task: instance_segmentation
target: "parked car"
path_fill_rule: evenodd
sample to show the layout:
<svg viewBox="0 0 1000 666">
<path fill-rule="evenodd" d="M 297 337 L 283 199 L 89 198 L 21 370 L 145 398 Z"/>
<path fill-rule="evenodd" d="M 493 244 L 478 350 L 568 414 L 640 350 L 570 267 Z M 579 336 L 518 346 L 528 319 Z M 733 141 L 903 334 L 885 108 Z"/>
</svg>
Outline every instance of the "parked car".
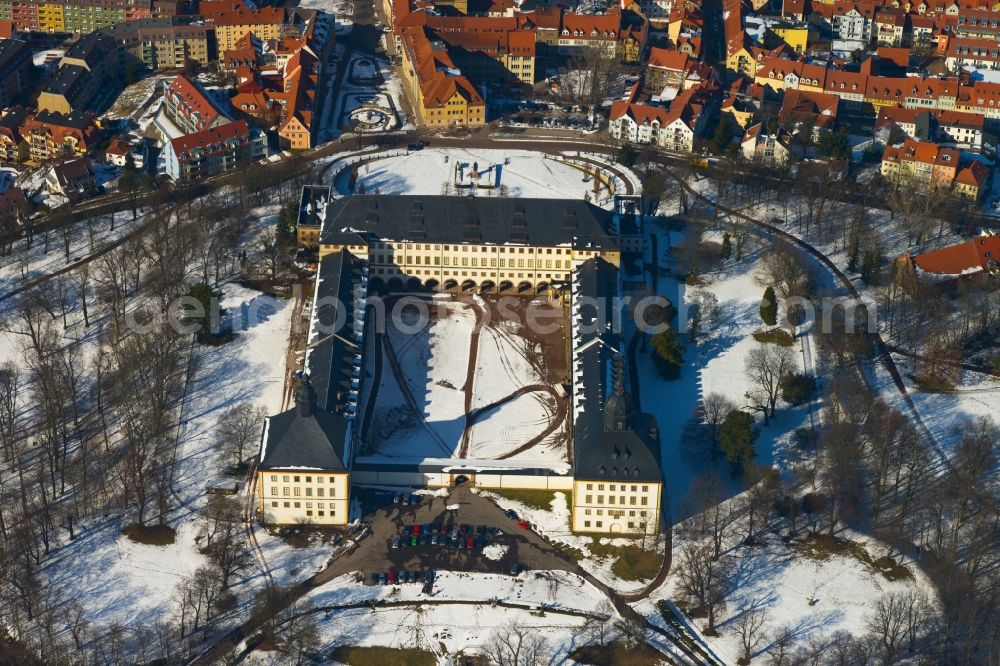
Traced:
<svg viewBox="0 0 1000 666">
<path fill-rule="evenodd" d="M 411 525 L 405 525 L 403 528 L 403 535 L 408 537 L 413 535 L 413 526 Z"/>
<path fill-rule="evenodd" d="M 371 576 L 372 584 L 375 585 L 380 583 L 380 574 L 376 572 L 371 574 Z"/>
<path fill-rule="evenodd" d="M 413 494 L 409 496 L 409 503 L 412 505 L 419 505 L 420 503 L 420 496 L 415 494 Z"/>
<path fill-rule="evenodd" d="M 378 576 L 378 583 L 382 585 L 388 584 L 387 583 L 387 577 L 385 573 L 379 573 Z"/>
<path fill-rule="evenodd" d="M 450 527 L 446 524 L 442 523 L 439 527 L 439 534 L 442 535 L 447 535 L 448 533 L 448 527 Z"/>
<path fill-rule="evenodd" d="M 516 576 L 521 572 L 521 565 L 518 563 L 513 563 L 510 570 L 511 575 Z"/>
<path fill-rule="evenodd" d="M 415 536 L 411 536 L 410 539 L 410 545 L 413 546 L 417 546 L 418 544 L 418 538 L 420 537 Z"/>
<path fill-rule="evenodd" d="M 422 530 L 422 526 L 418 524 L 414 524 L 412 529 L 413 529 L 412 533 L 415 537 L 420 535 Z"/>
<path fill-rule="evenodd" d="M 399 549 L 401 544 L 401 539 L 397 538 L 392 540 L 391 547 L 393 549 Z"/>
<path fill-rule="evenodd" d="M 402 503 L 403 501 L 403 496 L 401 495 L 395 495 L 393 499 L 393 503 L 398 505 Z"/>
<path fill-rule="evenodd" d="M 482 537 L 476 537 L 474 541 L 474 546 L 478 549 L 482 549 L 485 545 L 485 539 Z"/>
<path fill-rule="evenodd" d="M 526 530 L 530 529 L 530 525 L 527 521 L 522 519 L 518 521 L 518 523 L 519 527 Z"/>
<path fill-rule="evenodd" d="M 466 544 L 466 549 L 470 551 L 473 550 L 474 546 L 474 540 L 472 537 L 468 537 L 467 536 L 465 546 Z"/>
<path fill-rule="evenodd" d="M 451 531 L 450 536 L 450 540 L 455 541 L 459 539 L 460 533 L 459 529 L 456 528 Z"/>
<path fill-rule="evenodd" d="M 431 545 L 438 545 L 439 543 L 439 535 L 434 533 L 431 537 Z"/>
<path fill-rule="evenodd" d="M 510 519 L 514 520 L 518 520 L 518 515 L 515 511 L 511 510 L 507 510 L 506 512 L 505 510 L 505 516 Z"/>
<path fill-rule="evenodd" d="M 434 581 L 435 575 L 433 571 L 432 570 L 428 570 L 424 575 L 424 582 L 428 584 Z"/>
<path fill-rule="evenodd" d="M 397 580 L 397 574 L 391 570 L 387 572 L 387 582 L 390 586 L 396 584 Z"/>
</svg>

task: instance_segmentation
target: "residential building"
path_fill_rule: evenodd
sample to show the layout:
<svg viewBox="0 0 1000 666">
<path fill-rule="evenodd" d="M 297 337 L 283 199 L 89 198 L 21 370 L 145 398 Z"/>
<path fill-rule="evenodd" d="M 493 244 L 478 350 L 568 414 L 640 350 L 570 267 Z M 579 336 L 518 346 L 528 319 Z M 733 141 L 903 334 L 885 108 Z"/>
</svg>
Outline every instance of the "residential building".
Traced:
<svg viewBox="0 0 1000 666">
<path fill-rule="evenodd" d="M 37 106 L 39 110 L 65 114 L 88 111 L 100 111 L 114 100 L 124 85 L 123 77 L 125 60 L 123 52 L 115 38 L 99 32 L 95 32 L 79 38 L 65 53 L 54 76 L 44 87 L 39 95 Z"/>
<path fill-rule="evenodd" d="M 798 155 L 791 133 L 779 126 L 774 132 L 768 132 L 762 124 L 758 123 L 747 129 L 741 143 L 741 154 L 747 161 L 758 162 L 768 165 L 781 166 L 788 164 L 791 159 Z"/>
<path fill-rule="evenodd" d="M 27 155 L 21 156 L 21 147 L 25 140 L 22 134 L 22 128 L 31 114 L 31 110 L 26 107 L 18 105 L 5 110 L 0 118 L 0 160 L 11 162 L 21 161 Z"/>
<path fill-rule="evenodd" d="M 267 156 L 267 144 L 265 135 L 258 129 L 249 127 L 245 120 L 231 122 L 170 140 L 164 147 L 167 175 L 177 182 L 195 181 L 242 168 Z"/>
<path fill-rule="evenodd" d="M 609 118 L 609 135 L 616 139 L 638 144 L 653 145 L 672 151 L 690 153 L 694 151 L 694 139 L 702 134 L 709 114 L 704 112 L 709 98 L 717 89 L 706 85 L 681 91 L 670 102 L 668 107 L 646 103 L 621 101 L 613 102 Z"/>
<path fill-rule="evenodd" d="M 284 146 L 296 150 L 312 148 L 314 139 L 313 116 L 316 101 L 320 63 L 307 49 L 300 49 L 286 64 L 283 70 L 284 91 L 287 96 L 282 108 L 282 115 L 278 129 L 278 134 Z"/>
<path fill-rule="evenodd" d="M 5 108 L 23 101 L 23 96 L 27 94 L 29 85 L 34 68 L 31 50 L 26 42 L 15 39 L 1 39 L 0 44 L 0 108 Z"/>
<path fill-rule="evenodd" d="M 909 265 L 927 273 L 942 275 L 964 275 L 986 271 L 994 273 L 1000 269 L 1000 235 L 987 233 L 964 242 L 915 255 L 904 254 L 900 259 L 906 261 Z"/>
<path fill-rule="evenodd" d="M 230 118 L 201 86 L 182 75 L 174 78 L 164 91 L 163 100 L 163 112 L 183 133 L 190 134 L 203 131 L 229 123 Z"/>
<path fill-rule="evenodd" d="M 664 96 L 666 88 L 677 91 L 700 86 L 703 82 L 715 83 L 719 78 L 711 66 L 699 62 L 689 54 L 676 50 L 653 47 L 650 51 L 643 76 L 643 93 L 649 96 Z M 668 97 L 674 93 L 665 93 Z"/>
<path fill-rule="evenodd" d="M 985 116 L 981 114 L 947 110 L 927 110 L 897 107 L 885 107 L 880 110 L 876 123 L 876 133 L 889 132 L 885 138 L 892 142 L 891 128 L 896 127 L 904 137 L 924 141 L 931 141 L 943 146 L 981 151 L 987 135 Z"/>
<path fill-rule="evenodd" d="M 875 39 L 878 45 L 883 46 L 899 47 L 908 42 L 908 16 L 904 9 L 886 8 L 876 10 L 874 18 L 874 25 Z"/>
<path fill-rule="evenodd" d="M 767 29 L 769 33 L 778 39 L 786 45 L 796 54 L 802 56 L 807 52 L 809 31 L 808 26 L 801 24 L 779 23 L 770 25 Z"/>
<path fill-rule="evenodd" d="M 431 41 L 423 27 L 408 27 L 403 29 L 402 77 L 421 123 L 433 127 L 457 125 L 464 126 L 480 126 L 486 123 L 485 102 L 470 80 L 458 69 L 450 56 L 444 43 L 440 41 Z"/>
<path fill-rule="evenodd" d="M 285 10 L 279 7 L 262 6 L 258 9 L 251 9 L 238 0 L 234 2 L 217 1 L 211 2 L 202 2 L 199 10 L 209 24 L 214 27 L 218 55 L 234 48 L 239 40 L 249 33 L 261 41 L 277 40 L 282 36 L 285 19 Z"/>
<path fill-rule="evenodd" d="M 957 150 L 942 147 L 934 143 L 907 139 L 899 146 L 888 146 L 884 149 L 880 171 L 883 178 L 892 183 L 926 193 L 939 192 L 950 192 L 958 170 L 960 154 Z"/>
<path fill-rule="evenodd" d="M 24 139 L 28 142 L 30 159 L 38 163 L 68 156 L 85 155 L 95 148 L 100 138 L 100 133 L 96 118 L 93 114 L 81 113 L 61 114 L 57 112 L 40 111 L 34 115 L 27 118 L 21 130 Z"/>
<path fill-rule="evenodd" d="M 95 179 L 92 164 L 89 158 L 80 156 L 58 162 L 50 166 L 46 174 L 46 187 L 49 193 L 64 196 L 71 202 L 77 202 L 95 190 Z"/>
<path fill-rule="evenodd" d="M 842 0 L 834 3 L 813 3 L 812 8 L 816 15 L 821 16 L 827 21 L 834 36 L 840 40 L 867 43 L 871 40 L 876 8 L 873 2 L 854 2 L 850 0 Z"/>
<path fill-rule="evenodd" d="M 668 21 L 674 2 L 671 0 L 639 0 L 638 4 L 643 13 L 653 26 L 661 29 Z"/>
<path fill-rule="evenodd" d="M 838 112 L 840 101 L 837 96 L 819 92 L 808 91 L 797 89 L 790 89 L 785 91 L 781 107 L 778 114 L 778 120 L 781 125 L 797 132 L 802 126 L 811 128 L 812 141 L 818 140 L 823 133 L 832 131 L 836 128 Z"/>
<path fill-rule="evenodd" d="M 13 187 L 0 193 L 0 248 L 18 237 L 21 222 L 29 210 L 29 204 L 22 190 L 17 187 Z"/>
<path fill-rule="evenodd" d="M 974 201 L 979 201 L 990 189 L 992 170 L 980 161 L 975 160 L 960 169 L 956 175 L 954 185 L 954 192 L 959 196 Z M 1000 259 L 1000 252 L 996 255 Z"/>
<path fill-rule="evenodd" d="M 202 19 L 194 17 L 169 17 L 144 19 L 116 25 L 101 31 L 106 35 L 113 37 L 130 56 L 150 70 L 181 69 L 191 62 L 206 66 L 211 59 L 212 55 L 209 50 L 209 29 Z"/>
</svg>

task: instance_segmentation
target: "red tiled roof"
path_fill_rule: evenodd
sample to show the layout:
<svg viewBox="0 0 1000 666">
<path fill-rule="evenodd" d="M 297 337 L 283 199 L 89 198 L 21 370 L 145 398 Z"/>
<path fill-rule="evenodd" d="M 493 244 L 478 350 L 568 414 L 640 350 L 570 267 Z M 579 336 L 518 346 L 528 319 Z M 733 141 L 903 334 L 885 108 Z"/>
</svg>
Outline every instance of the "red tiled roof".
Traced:
<svg viewBox="0 0 1000 666">
<path fill-rule="evenodd" d="M 249 137 L 249 127 L 246 121 L 238 120 L 206 130 L 172 139 L 171 144 L 175 154 L 179 156 L 194 149 L 205 148 L 234 138 L 243 139 Z"/>
<path fill-rule="evenodd" d="M 183 76 L 177 76 L 168 87 L 168 93 L 179 98 L 184 111 L 191 115 L 198 114 L 201 125 L 208 126 L 224 115 L 203 89 Z"/>
<path fill-rule="evenodd" d="M 996 261 L 1000 256 L 1000 235 L 992 235 L 975 238 L 965 242 L 914 256 L 913 261 L 920 269 L 931 273 L 955 275 L 986 268 L 991 260 Z"/>
<path fill-rule="evenodd" d="M 981 162 L 975 160 L 960 170 L 956 176 L 955 182 L 959 184 L 981 187 L 988 181 L 990 174 L 989 169 Z"/>
</svg>

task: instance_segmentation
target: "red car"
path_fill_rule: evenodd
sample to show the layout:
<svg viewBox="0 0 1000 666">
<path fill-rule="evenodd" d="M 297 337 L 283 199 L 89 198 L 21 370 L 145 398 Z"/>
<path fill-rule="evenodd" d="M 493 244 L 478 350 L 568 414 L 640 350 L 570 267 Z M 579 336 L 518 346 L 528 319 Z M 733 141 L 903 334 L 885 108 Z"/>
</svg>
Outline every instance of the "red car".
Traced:
<svg viewBox="0 0 1000 666">
<path fill-rule="evenodd" d="M 421 533 L 421 525 L 417 524 L 416 523 L 413 527 L 413 535 L 418 537 Z"/>
<path fill-rule="evenodd" d="M 471 536 L 466 539 L 466 547 L 469 551 L 473 550 L 474 546 L 474 540 Z"/>
<path fill-rule="evenodd" d="M 522 519 L 518 521 L 518 524 L 520 528 L 525 529 L 525 530 L 530 529 L 530 525 L 527 521 Z"/>
<path fill-rule="evenodd" d="M 387 584 L 392 585 L 396 584 L 397 578 L 396 572 L 390 570 L 387 574 Z"/>
</svg>

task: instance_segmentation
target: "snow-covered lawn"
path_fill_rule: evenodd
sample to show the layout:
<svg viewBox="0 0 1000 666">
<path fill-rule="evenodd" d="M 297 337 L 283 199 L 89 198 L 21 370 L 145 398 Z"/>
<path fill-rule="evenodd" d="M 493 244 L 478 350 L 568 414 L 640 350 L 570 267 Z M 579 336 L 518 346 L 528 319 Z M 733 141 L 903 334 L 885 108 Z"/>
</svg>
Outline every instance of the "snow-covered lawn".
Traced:
<svg viewBox="0 0 1000 666">
<path fill-rule="evenodd" d="M 120 94 L 106 114 L 108 118 L 116 119 L 123 118 L 135 118 L 136 114 L 150 99 L 153 95 L 156 87 L 166 77 L 156 76 L 150 76 L 126 87 Z"/>
<path fill-rule="evenodd" d="M 177 583 L 206 561 L 198 552 L 199 510 L 205 504 L 205 486 L 237 480 L 223 478 L 215 472 L 224 466 L 214 440 L 214 428 L 225 411 L 241 401 L 260 405 L 272 413 L 278 410 L 282 400 L 285 354 L 290 326 L 291 304 L 236 285 L 224 285 L 222 305 L 234 314 L 244 310 L 242 306 L 267 298 L 268 304 L 257 303 L 258 321 L 239 326 L 234 340 L 219 347 L 194 346 L 195 375 L 186 395 L 180 437 L 174 495 L 180 505 L 169 522 L 176 530 L 175 543 L 166 547 L 136 544 L 122 534 L 123 520 L 118 516 L 81 525 L 80 535 L 60 549 L 45 564 L 44 573 L 55 587 L 78 599 L 88 611 L 88 619 L 96 624 L 117 621 L 131 625 L 150 622 L 158 613 L 168 609 Z M 319 555 L 312 559 L 265 535 L 260 542 L 280 582 L 319 564 Z M 263 585 L 259 572 L 251 569 L 236 587 L 249 583 L 252 589 Z"/>
<path fill-rule="evenodd" d="M 913 579 L 890 580 L 867 563 L 849 554 L 831 554 L 823 559 L 812 558 L 790 549 L 780 538 L 771 537 L 766 544 L 750 549 L 741 546 L 727 555 L 727 570 L 734 574 L 733 591 L 727 596 L 725 612 L 717 619 L 718 637 L 703 637 L 725 662 L 735 664 L 742 651 L 734 622 L 747 609 L 766 608 L 767 619 L 763 632 L 771 637 L 781 629 L 791 629 L 794 642 L 801 645 L 812 639 L 843 631 L 859 636 L 866 632 L 866 622 L 874 601 L 885 593 L 914 591 L 934 595 L 933 583 L 911 562 L 906 562 Z M 664 624 L 655 601 L 674 598 L 677 594 L 676 577 L 672 577 L 650 597 L 634 607 L 655 623 Z M 837 535 L 859 544 L 874 561 L 884 554 L 884 547 L 877 542 L 857 533 L 847 531 Z M 762 650 L 770 643 L 766 639 L 755 654 L 753 664 L 768 664 L 768 655 Z M 704 627 L 705 618 L 691 620 L 689 625 L 699 632 Z M 680 545 L 675 543 L 675 562 Z"/>
<path fill-rule="evenodd" d="M 519 389 L 542 382 L 527 357 L 530 341 L 509 330 L 506 322 L 481 328 L 473 377 L 471 409 L 482 410 L 470 434 L 467 453 L 462 454 L 462 439 L 466 424 L 465 389 L 478 313 L 483 313 L 483 300 L 452 301 L 438 296 L 429 305 L 430 319 L 418 328 L 419 315 L 415 308 L 402 309 L 398 322 L 390 315 L 385 340 L 392 350 L 385 350 L 374 419 L 373 441 L 377 456 L 423 458 L 461 457 L 483 460 L 499 458 L 544 432 L 557 412 L 555 401 L 544 389 L 515 394 Z M 566 460 L 564 447 L 548 447 L 543 443 L 512 457 L 516 460 Z M 399 363 L 399 373 L 394 371 L 392 357 Z M 547 443 L 560 435 L 557 430 Z"/>
<path fill-rule="evenodd" d="M 583 174 L 580 170 L 547 158 L 541 153 L 519 150 L 470 150 L 454 148 L 444 149 L 430 148 L 405 155 L 371 162 L 361 169 L 358 180 L 370 194 L 377 190 L 382 194 L 414 194 L 441 195 L 447 185 L 451 192 L 474 194 L 477 190 L 454 187 L 456 163 L 479 167 L 481 173 L 492 167 L 498 173 L 493 183 L 501 188 L 504 196 L 530 198 L 551 198 L 582 199 L 592 196 L 592 181 L 583 182 Z M 478 196 L 500 195 L 501 189 L 478 190 Z M 346 180 L 337 187 L 344 191 Z"/>
<path fill-rule="evenodd" d="M 607 612 L 617 618 L 613 609 L 601 605 L 602 593 L 575 575 L 559 571 L 525 572 L 516 577 L 501 575 L 442 571 L 437 574 L 432 596 L 421 594 L 422 585 L 370 586 L 356 582 L 353 574 L 339 577 L 311 592 L 305 599 L 318 608 L 364 602 L 379 599 L 389 602 L 425 601 L 421 606 L 363 608 L 320 613 L 316 615 L 322 651 L 340 645 L 362 646 L 417 647 L 439 653 L 442 645 L 449 655 L 488 644 L 496 630 L 514 623 L 531 628 L 544 636 L 553 658 L 551 663 L 564 663 L 565 656 L 583 642 L 579 632 L 585 618 L 552 612 L 494 606 L 488 600 L 525 605 L 531 608 L 563 609 L 588 612 Z M 279 664 L 282 655 L 256 652 L 247 661 L 254 664 Z M 482 604 L 447 604 L 446 601 L 478 601 Z"/>
<path fill-rule="evenodd" d="M 697 421 L 700 402 L 710 394 L 719 393 L 738 407 L 749 405 L 746 395 L 753 387 L 745 372 L 746 356 L 760 344 L 751 334 L 764 327 L 758 314 L 763 289 L 755 282 L 760 254 L 751 254 L 739 262 L 731 260 L 701 277 L 704 284 L 693 288 L 672 276 L 661 276 L 657 289 L 658 294 L 669 299 L 679 310 L 682 343 L 685 347 L 685 363 L 677 380 L 664 380 L 652 358 L 653 350 L 649 344 L 639 344 L 637 355 L 642 410 L 656 416 L 661 437 L 661 462 L 665 483 L 665 502 L 675 523 L 688 516 L 687 492 L 695 476 L 714 471 L 727 482 L 730 495 L 740 491 L 740 482 L 729 475 L 729 464 L 723 460 L 712 463 L 692 453 L 686 439 L 693 420 Z M 769 424 L 759 423 L 760 431 L 755 444 L 756 463 L 764 466 L 776 463 L 780 469 L 794 430 L 808 424 L 808 409 L 803 407 L 793 409 L 783 406 Z M 686 333 L 688 313 L 702 293 L 714 295 L 719 309 L 718 321 L 699 334 L 697 342 L 690 341 Z M 665 243 L 679 244 L 681 235 L 653 224 L 649 233 L 656 233 L 661 256 L 666 252 Z M 806 331 L 794 347 L 799 368 L 803 369 L 802 347 L 811 348 L 811 334 Z"/>
</svg>

